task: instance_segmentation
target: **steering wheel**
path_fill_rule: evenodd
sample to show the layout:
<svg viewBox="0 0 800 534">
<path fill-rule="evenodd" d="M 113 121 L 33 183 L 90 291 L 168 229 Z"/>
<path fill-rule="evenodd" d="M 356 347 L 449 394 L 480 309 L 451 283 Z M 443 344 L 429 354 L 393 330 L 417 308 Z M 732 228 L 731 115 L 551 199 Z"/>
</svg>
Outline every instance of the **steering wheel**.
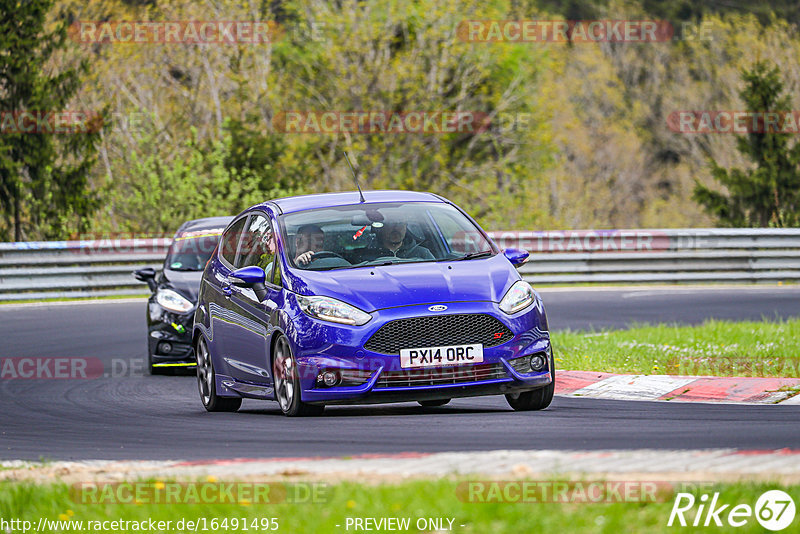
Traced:
<svg viewBox="0 0 800 534">
<path fill-rule="evenodd" d="M 342 259 L 346 261 L 342 256 L 334 252 L 330 251 L 318 251 L 320 252 L 315 252 L 311 259 L 311 262 L 315 261 L 319 259 L 333 258 L 337 258 Z"/>
</svg>

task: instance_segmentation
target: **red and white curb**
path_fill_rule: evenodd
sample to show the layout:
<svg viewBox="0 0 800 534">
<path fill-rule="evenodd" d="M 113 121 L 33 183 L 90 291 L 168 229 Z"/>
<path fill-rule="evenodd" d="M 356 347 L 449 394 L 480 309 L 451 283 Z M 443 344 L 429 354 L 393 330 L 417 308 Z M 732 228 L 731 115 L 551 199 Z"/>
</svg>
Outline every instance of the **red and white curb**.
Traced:
<svg viewBox="0 0 800 534">
<path fill-rule="evenodd" d="M 623 400 L 632 400 L 694 402 L 800 405 L 800 378 L 719 377 L 705 377 L 654 375 L 626 375 L 586 371 L 557 371 L 556 388 L 556 395 Z"/>
<path fill-rule="evenodd" d="M 566 451 L 550 450 L 510 450 L 422 454 L 414 453 L 327 458 L 282 458 L 215 460 L 186 462 L 176 461 L 95 461 L 36 464 L 24 462 L 0 462 L 8 470 L 0 471 L 0 480 L 29 480 L 37 482 L 120 481 L 159 478 L 194 480 L 204 477 L 215 477 L 221 480 L 257 480 L 306 479 L 375 481 L 425 477 L 470 476 L 527 478 L 536 477 L 626 477 L 632 479 L 700 481 L 731 480 L 783 480 L 794 483 L 800 480 L 800 450 L 751 450 L 719 449 L 697 450 L 641 450 Z"/>
</svg>

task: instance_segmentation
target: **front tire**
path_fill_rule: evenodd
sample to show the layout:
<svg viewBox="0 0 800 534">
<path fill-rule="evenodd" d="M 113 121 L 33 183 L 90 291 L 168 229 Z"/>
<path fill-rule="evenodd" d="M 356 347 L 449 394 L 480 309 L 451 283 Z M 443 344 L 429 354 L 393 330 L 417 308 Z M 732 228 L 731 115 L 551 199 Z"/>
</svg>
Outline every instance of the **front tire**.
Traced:
<svg viewBox="0 0 800 534">
<path fill-rule="evenodd" d="M 300 395 L 301 388 L 297 368 L 297 364 L 285 335 L 280 337 L 275 342 L 273 362 L 273 375 L 275 396 L 283 414 L 289 417 L 315 416 L 323 414 L 324 405 L 313 405 L 302 402 Z"/>
<path fill-rule="evenodd" d="M 197 364 L 197 374 L 198 386 L 201 400 L 206 410 L 210 412 L 234 412 L 238 410 L 242 403 L 242 398 L 238 397 L 221 397 L 216 393 L 215 374 L 212 360 L 205 339 L 201 336 L 195 349 Z"/>
<path fill-rule="evenodd" d="M 551 383 L 547 386 L 530 391 L 519 393 L 505 395 L 508 404 L 516 411 L 529 411 L 542 410 L 548 407 L 551 403 L 554 395 L 555 387 L 555 375 L 554 358 L 551 349 L 549 360 L 549 366 L 551 377 Z"/>
<path fill-rule="evenodd" d="M 437 407 L 445 405 L 449 403 L 452 399 L 440 399 L 438 400 L 430 400 L 418 401 L 419 404 L 424 407 Z"/>
</svg>

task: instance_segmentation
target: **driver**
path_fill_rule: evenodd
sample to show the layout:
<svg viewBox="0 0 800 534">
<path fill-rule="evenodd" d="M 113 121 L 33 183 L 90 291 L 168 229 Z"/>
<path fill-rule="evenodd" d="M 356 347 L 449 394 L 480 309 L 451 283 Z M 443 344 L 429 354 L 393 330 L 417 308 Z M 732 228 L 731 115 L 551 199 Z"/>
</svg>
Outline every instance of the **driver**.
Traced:
<svg viewBox="0 0 800 534">
<path fill-rule="evenodd" d="M 391 219 L 387 219 L 384 223 L 382 227 L 376 229 L 376 250 L 372 253 L 378 255 L 375 257 L 394 256 L 400 258 L 416 258 L 426 260 L 431 260 L 435 259 L 430 250 L 423 246 L 419 245 L 407 231 L 407 223 L 405 219 L 401 217 Z"/>
<path fill-rule="evenodd" d="M 311 262 L 315 254 L 323 250 L 324 242 L 324 232 L 319 226 L 312 224 L 307 224 L 299 228 L 295 237 L 295 264 L 304 266 Z"/>
</svg>

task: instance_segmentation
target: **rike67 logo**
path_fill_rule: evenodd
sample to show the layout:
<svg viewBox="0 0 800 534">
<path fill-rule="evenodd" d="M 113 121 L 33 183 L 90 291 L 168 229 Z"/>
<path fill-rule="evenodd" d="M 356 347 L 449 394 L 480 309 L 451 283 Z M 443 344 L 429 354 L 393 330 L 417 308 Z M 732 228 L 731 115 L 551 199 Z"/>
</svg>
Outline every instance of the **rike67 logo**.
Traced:
<svg viewBox="0 0 800 534">
<path fill-rule="evenodd" d="M 765 529 L 772 531 L 781 531 L 792 525 L 796 512 L 795 503 L 790 495 L 780 490 L 771 490 L 762 494 L 757 500 L 754 507 L 747 504 L 732 505 L 720 501 L 720 495 L 717 491 L 709 498 L 709 494 L 703 494 L 698 498 L 689 493 L 677 493 L 668 521 L 667 526 L 688 526 L 699 527 L 719 526 L 740 527 L 748 524 L 754 518 Z"/>
</svg>

